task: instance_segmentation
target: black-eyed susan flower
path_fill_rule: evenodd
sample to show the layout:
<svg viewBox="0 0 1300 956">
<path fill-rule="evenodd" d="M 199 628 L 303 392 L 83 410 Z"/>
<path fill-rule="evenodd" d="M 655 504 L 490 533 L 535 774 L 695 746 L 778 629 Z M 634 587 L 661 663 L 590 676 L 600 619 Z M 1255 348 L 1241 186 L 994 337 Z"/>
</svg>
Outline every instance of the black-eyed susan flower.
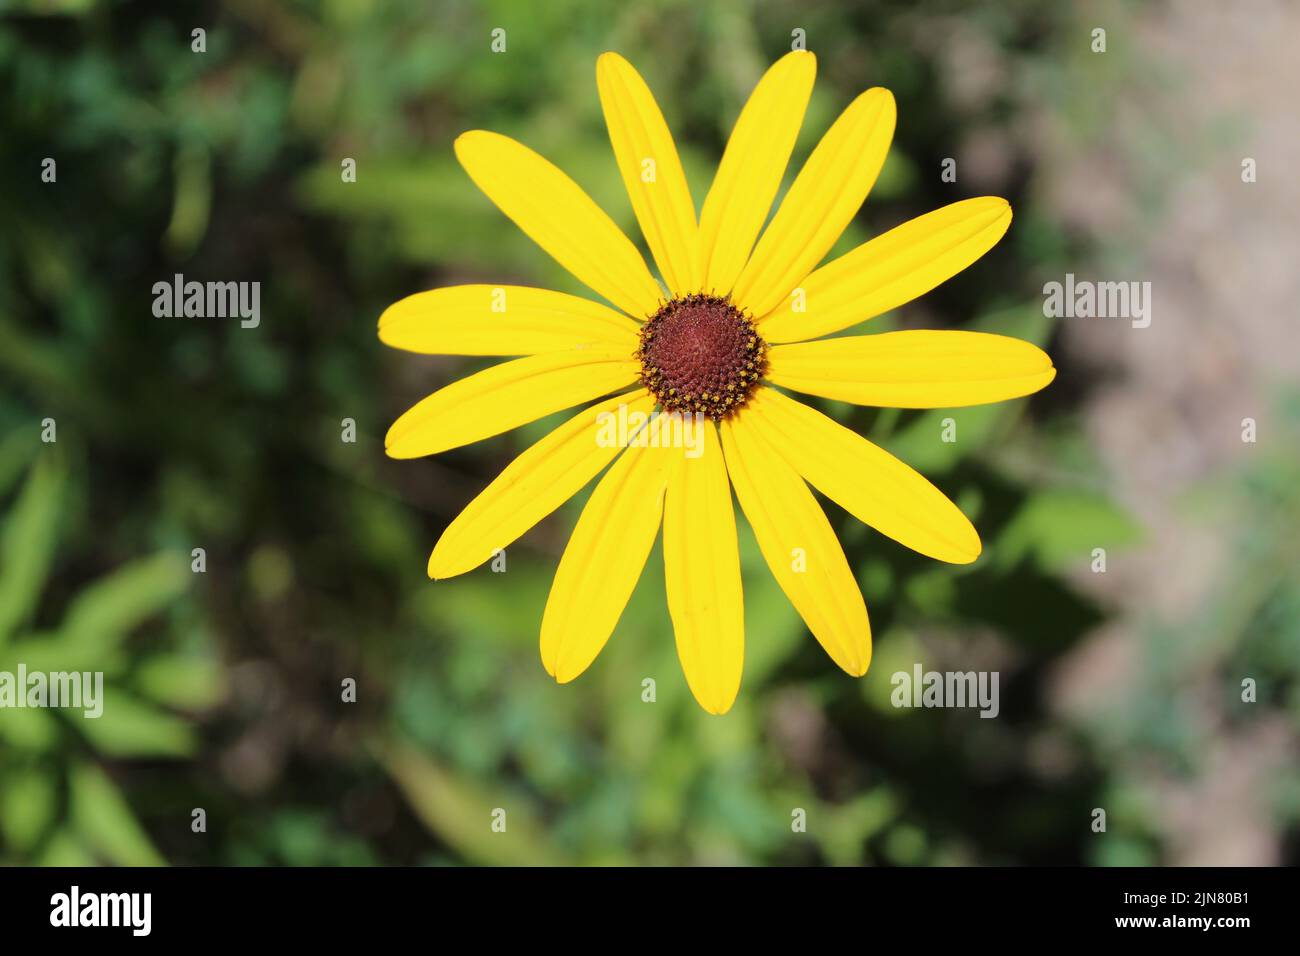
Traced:
<svg viewBox="0 0 1300 956">
<path fill-rule="evenodd" d="M 580 516 L 558 567 L 541 624 L 541 657 L 546 670 L 563 684 L 582 674 L 610 638 L 662 528 L 667 598 L 682 668 L 695 699 L 710 713 L 726 713 L 739 691 L 743 659 L 743 601 L 732 488 L 778 583 L 829 656 L 852 676 L 866 673 L 872 652 L 868 616 L 853 571 L 810 485 L 861 521 L 917 552 L 950 563 L 974 562 L 982 547 L 973 525 L 940 490 L 901 461 L 783 390 L 882 407 L 935 408 L 995 402 L 1034 393 L 1055 377 L 1049 356 L 1029 343 L 997 335 L 957 331 L 916 331 L 824 338 L 920 296 L 977 260 L 1003 236 L 1012 218 L 1008 202 L 991 196 L 958 202 L 903 224 L 818 267 L 860 207 L 882 167 L 896 123 L 894 97 L 881 87 L 865 91 L 844 110 L 809 157 L 765 230 L 813 86 L 816 57 L 801 50 L 784 56 L 763 76 L 740 114 L 698 218 L 670 131 L 648 87 L 628 62 L 611 52 L 597 60 L 597 86 L 618 166 L 660 278 L 656 281 L 635 245 L 569 177 L 538 154 L 508 137 L 476 129 L 455 140 L 455 155 L 478 187 L 533 240 L 610 305 L 536 288 L 470 284 L 415 294 L 391 306 L 380 319 L 379 336 L 389 346 L 425 354 L 520 356 L 443 387 L 399 417 L 385 439 L 389 456 L 410 459 L 472 443 L 558 411 L 598 400 L 519 455 L 447 528 L 429 558 L 429 576 L 442 579 L 471 570 L 523 534 L 604 471 Z M 654 440 L 664 421 L 700 425 L 694 441 Z M 610 441 L 613 415 L 637 424 Z"/>
</svg>

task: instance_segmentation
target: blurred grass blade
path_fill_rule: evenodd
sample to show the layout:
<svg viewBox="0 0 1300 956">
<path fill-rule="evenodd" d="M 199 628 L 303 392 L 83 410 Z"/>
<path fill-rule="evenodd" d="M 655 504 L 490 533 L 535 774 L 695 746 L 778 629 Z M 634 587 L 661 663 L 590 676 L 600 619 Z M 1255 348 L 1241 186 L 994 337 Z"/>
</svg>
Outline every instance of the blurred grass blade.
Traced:
<svg viewBox="0 0 1300 956">
<path fill-rule="evenodd" d="M 72 770 L 69 781 L 71 822 L 87 844 L 111 863 L 126 866 L 154 866 L 166 865 L 136 819 L 120 791 L 102 770 L 90 764 L 80 764 Z"/>
<path fill-rule="evenodd" d="M 181 146 L 176 155 L 173 165 L 175 188 L 172 216 L 164 236 L 165 245 L 175 259 L 184 259 L 190 256 L 207 231 L 211 209 L 212 194 L 211 159 L 207 148 L 200 143 L 191 141 Z"/>
<path fill-rule="evenodd" d="M 22 492 L 7 518 L 0 541 L 0 644 L 30 617 L 38 601 L 48 573 L 57 539 L 57 526 L 67 471 L 63 456 L 56 454 L 47 454 L 40 457 L 30 471 Z"/>
<path fill-rule="evenodd" d="M 395 741 L 376 747 L 378 758 L 405 796 L 413 811 L 434 835 L 474 864 L 539 866 L 558 865 L 562 862 L 557 851 L 547 843 L 525 807 L 500 795 L 490 797 L 485 790 L 437 763 L 431 757 L 402 742 Z M 497 833 L 491 827 L 493 809 L 503 807 L 507 812 L 507 832 Z"/>
</svg>

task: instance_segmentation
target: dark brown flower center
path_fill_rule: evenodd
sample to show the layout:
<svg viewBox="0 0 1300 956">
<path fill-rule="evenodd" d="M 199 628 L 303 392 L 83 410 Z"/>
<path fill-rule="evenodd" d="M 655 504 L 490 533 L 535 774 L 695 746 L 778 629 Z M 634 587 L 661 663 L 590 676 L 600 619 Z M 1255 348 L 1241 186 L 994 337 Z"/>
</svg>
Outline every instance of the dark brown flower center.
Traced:
<svg viewBox="0 0 1300 956">
<path fill-rule="evenodd" d="M 664 411 L 701 412 L 718 421 L 742 407 L 766 369 L 766 345 L 758 335 L 752 321 L 727 298 L 698 294 L 675 299 L 662 306 L 642 328 L 638 357 L 642 365 L 641 383 L 657 397 Z"/>
</svg>

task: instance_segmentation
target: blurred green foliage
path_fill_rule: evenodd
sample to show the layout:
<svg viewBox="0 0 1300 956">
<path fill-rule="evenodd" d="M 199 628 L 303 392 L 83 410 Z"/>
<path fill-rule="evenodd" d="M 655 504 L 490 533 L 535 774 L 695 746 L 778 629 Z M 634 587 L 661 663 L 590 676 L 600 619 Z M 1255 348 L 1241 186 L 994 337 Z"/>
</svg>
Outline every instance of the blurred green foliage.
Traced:
<svg viewBox="0 0 1300 956">
<path fill-rule="evenodd" d="M 1076 80 L 1065 9 L 1021 0 L 976 10 L 949 3 L 456 2 L 391 4 L 367 0 L 232 0 L 192 4 L 12 1 L 0 27 L 0 173 L 8 185 L 0 199 L 0 477 L 13 486 L 0 549 L 0 658 L 106 670 L 113 690 L 102 722 L 0 713 L 0 860 L 277 864 L 486 863 L 1016 863 L 1097 861 L 1087 813 L 1127 785 L 1105 740 L 1065 724 L 1047 700 L 1046 676 L 1106 615 L 1073 585 L 1100 534 L 1116 550 L 1141 539 L 1075 429 L 1081 386 L 1067 376 L 1035 400 L 924 414 L 825 406 L 926 473 L 959 502 L 982 531 L 986 558 L 971 568 L 942 567 L 905 552 L 827 505 L 868 599 L 877 651 L 870 675 L 854 682 L 826 660 L 774 583 L 742 521 L 748 651 L 742 696 L 730 716 L 711 719 L 692 702 L 676 662 L 657 552 L 605 652 L 584 678 L 561 689 L 543 674 L 536 636 L 550 578 L 584 494 L 510 550 L 507 572 L 429 583 L 424 560 L 443 525 L 551 420 L 428 461 L 391 463 L 382 456 L 382 432 L 402 409 L 477 363 L 387 353 L 373 328 L 383 306 L 418 289 L 464 281 L 511 281 L 584 291 L 486 202 L 454 163 L 451 140 L 472 126 L 513 134 L 566 169 L 639 242 L 604 131 L 594 85 L 595 56 L 618 48 L 645 73 L 677 135 L 696 201 L 703 196 L 733 119 L 758 74 L 804 28 L 822 69 L 791 171 L 850 97 L 871 84 L 891 87 L 901 105 L 897 140 L 877 188 L 840 248 L 971 192 L 933 173 L 965 136 L 998 142 L 998 171 L 980 189 L 1008 196 L 1018 213 L 1011 237 L 973 268 L 871 331 L 913 324 L 981 328 L 1049 344 L 1054 332 L 1035 304 L 1036 277 L 1080 252 L 1034 193 L 1034 155 L 1017 130 L 1033 96 L 1065 98 Z M 1002 718 L 983 722 L 971 711 L 895 711 L 888 676 L 914 663 L 1002 671 Z M 181 271 L 189 278 L 262 282 L 262 324 L 152 317 L 151 286 Z M 934 39 L 947 30 L 995 52 L 1001 72 L 989 97 L 957 102 Z M 1279 583 L 1239 615 L 1295 613 L 1296 596 Z M 1247 652 L 1293 675 L 1282 651 L 1262 644 Z M 40 421 L 56 419 L 60 440 L 36 455 Z M 1047 773 L 1033 757 L 1043 739 L 1063 755 Z M 207 571 L 191 575 L 184 555 L 205 548 Z M 491 54 L 489 31 L 507 29 L 507 53 Z M 40 183 L 42 158 L 57 159 L 57 183 Z M 807 835 L 790 832 L 794 809 L 807 811 Z M 206 810 L 208 831 L 191 831 L 191 808 Z M 508 811 L 507 833 L 490 830 L 494 808 Z M 339 441 L 346 418 L 358 423 L 356 444 Z M 958 442 L 939 440 L 946 417 L 956 421 Z M 206 29 L 206 53 L 191 52 L 194 28 Z M 340 700 L 346 678 L 359 683 L 356 703 Z M 339 176 L 347 158 L 356 160 L 356 183 Z"/>
<path fill-rule="evenodd" d="M 131 562 L 84 586 L 69 601 L 59 622 L 47 629 L 34 629 L 60 537 L 60 522 L 70 504 L 70 467 L 57 442 L 33 461 L 6 517 L 0 539 L 0 674 L 27 672 L 102 674 L 103 686 L 79 709 L 4 709 L 0 729 L 0 833 L 8 859 L 56 864 L 101 861 L 131 865 L 163 862 L 111 777 L 98 764 L 98 760 L 181 758 L 194 756 L 197 742 L 190 722 L 171 709 L 198 711 L 218 701 L 222 676 L 212 657 L 183 651 L 159 641 L 129 645 L 130 633 L 171 606 L 186 588 L 188 571 L 180 555 L 163 553 Z M 3 443 L 7 473 L 0 477 L 0 495 L 36 449 L 17 431 Z M 28 687 L 18 684 L 15 694 L 25 698 Z"/>
</svg>

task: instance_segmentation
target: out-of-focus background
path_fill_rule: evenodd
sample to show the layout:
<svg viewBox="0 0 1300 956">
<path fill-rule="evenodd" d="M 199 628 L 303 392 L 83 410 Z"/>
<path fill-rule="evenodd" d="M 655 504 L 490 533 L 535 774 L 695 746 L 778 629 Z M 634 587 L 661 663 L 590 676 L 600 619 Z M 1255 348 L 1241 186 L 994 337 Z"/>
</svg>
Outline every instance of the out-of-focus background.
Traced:
<svg viewBox="0 0 1300 956">
<path fill-rule="evenodd" d="M 1274 864 L 1297 860 L 1300 829 L 1300 454 L 1297 237 L 1300 149 L 1294 114 L 1300 10 L 1293 4 L 828 2 L 431 2 L 240 0 L 200 3 L 3 0 L 0 28 L 0 670 L 103 670 L 109 687 L 99 721 L 53 710 L 0 709 L 0 862 L 12 864 L 683 864 Z M 972 327 L 1030 338 L 1052 351 L 1060 377 L 1034 399 L 954 412 L 882 413 L 836 405 L 831 412 L 921 469 L 971 514 L 986 544 L 979 563 L 960 569 L 922 560 L 828 506 L 867 599 L 877 646 L 870 674 L 854 681 L 828 661 L 781 595 L 741 521 L 748 633 L 744 688 L 729 716 L 710 718 L 691 701 L 675 658 L 657 551 L 607 650 L 576 684 L 558 688 L 541 670 L 536 641 L 545 594 L 583 495 L 509 550 L 507 570 L 430 583 L 424 561 L 443 525 L 549 422 L 429 460 L 387 461 L 381 438 L 395 416 L 424 394 L 485 363 L 393 353 L 374 334 L 382 307 L 411 292 L 471 280 L 579 289 L 474 189 L 450 150 L 456 134 L 477 126 L 512 134 L 564 167 L 640 242 L 603 127 L 593 78 L 597 54 L 618 49 L 647 76 L 676 135 L 698 204 L 745 95 L 799 29 L 819 58 L 819 78 L 790 175 L 840 109 L 867 86 L 891 87 L 900 106 L 897 136 L 885 171 L 840 249 L 942 204 L 983 193 L 1008 197 L 1017 215 L 1005 241 L 954 281 L 869 327 Z M 1152 323 L 1044 317 L 1043 286 L 1065 277 L 1152 282 Z M 179 272 L 188 279 L 261 282 L 261 322 L 154 317 L 152 285 Z M 893 708 L 890 676 L 923 668 L 1000 673 L 1001 713 Z"/>
</svg>

